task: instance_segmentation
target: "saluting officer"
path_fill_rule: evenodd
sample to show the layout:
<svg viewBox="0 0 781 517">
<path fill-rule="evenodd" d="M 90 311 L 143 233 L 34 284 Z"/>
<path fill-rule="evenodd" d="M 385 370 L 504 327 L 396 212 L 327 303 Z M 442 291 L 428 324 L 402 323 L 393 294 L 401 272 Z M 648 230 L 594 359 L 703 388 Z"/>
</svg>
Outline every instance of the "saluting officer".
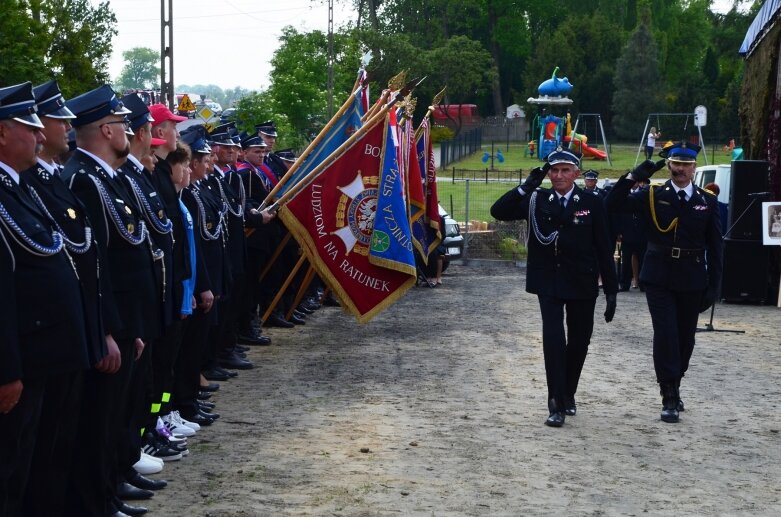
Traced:
<svg viewBox="0 0 781 517">
<path fill-rule="evenodd" d="M 533 170 L 522 185 L 507 192 L 491 207 L 491 214 L 498 220 L 528 219 L 530 228 L 526 285 L 526 291 L 538 295 L 543 327 L 543 346 L 548 392 L 549 416 L 545 422 L 547 426 L 560 427 L 565 423 L 565 415 L 576 415 L 575 395 L 592 335 L 595 305 L 599 290 L 598 279 L 601 274 L 607 302 L 605 322 L 612 321 L 616 306 L 617 280 L 613 265 L 605 212 L 601 198 L 585 192 L 574 183 L 579 174 L 579 157 L 569 150 L 558 148 L 546 157 L 546 164 Z M 553 185 L 551 190 L 539 188 L 547 172 Z M 564 324 L 566 310 L 566 335 Z"/>
<path fill-rule="evenodd" d="M 721 226 L 716 196 L 694 186 L 692 182 L 699 146 L 685 142 L 679 142 L 663 149 L 659 155 L 665 159 L 655 163 L 647 160 L 617 182 L 606 201 L 609 210 L 640 213 L 646 221 L 647 249 L 640 274 L 640 282 L 645 289 L 654 332 L 653 341 L 654 366 L 662 397 L 661 419 L 666 422 L 677 422 L 684 405 L 680 398 L 680 382 L 687 370 L 694 346 L 698 314 L 711 306 L 715 301 L 720 283 L 722 268 Z M 655 172 L 664 167 L 666 162 L 671 178 L 661 186 L 629 192 L 635 181 L 646 181 Z"/>
<path fill-rule="evenodd" d="M 0 301 L 0 450 L 0 516 L 17 516 L 33 511 L 22 503 L 34 454 L 53 461 L 45 467 L 58 471 L 51 476 L 32 475 L 43 485 L 31 487 L 39 498 L 51 497 L 59 514 L 62 488 L 48 483 L 69 474 L 70 455 L 52 458 L 49 451 L 36 451 L 37 447 L 46 447 L 56 443 L 59 451 L 73 449 L 75 420 L 65 404 L 73 401 L 63 400 L 56 390 L 68 391 L 78 407 L 80 396 L 78 381 L 81 371 L 89 367 L 86 328 L 83 312 L 84 302 L 76 271 L 67 253 L 63 236 L 20 181 L 20 174 L 36 164 L 36 147 L 44 142 L 43 125 L 37 115 L 31 82 L 0 89 L 0 283 L 4 291 Z M 59 422 L 55 428 L 39 428 L 40 421 Z"/>
</svg>

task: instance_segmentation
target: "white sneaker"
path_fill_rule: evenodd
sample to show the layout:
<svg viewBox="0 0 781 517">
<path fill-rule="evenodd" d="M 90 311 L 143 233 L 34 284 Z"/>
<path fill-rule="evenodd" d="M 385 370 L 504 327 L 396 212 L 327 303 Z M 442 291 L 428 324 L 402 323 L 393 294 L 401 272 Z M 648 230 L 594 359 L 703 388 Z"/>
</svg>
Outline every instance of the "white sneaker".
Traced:
<svg viewBox="0 0 781 517">
<path fill-rule="evenodd" d="M 150 460 L 159 464 L 162 466 L 164 464 L 163 460 L 160 459 L 155 457 L 148 454 L 142 450 L 141 451 L 141 455 L 142 459 L 145 458 L 148 460 Z"/>
<path fill-rule="evenodd" d="M 159 464 L 156 458 L 153 458 L 146 454 L 142 454 L 140 460 L 133 465 L 133 467 L 138 473 L 142 475 L 146 475 L 155 474 L 161 472 L 163 469 L 162 460 Z"/>
<path fill-rule="evenodd" d="M 195 436 L 196 431 L 190 427 L 186 426 L 181 420 L 176 418 L 173 413 L 161 417 L 161 420 L 167 429 L 176 436 L 186 437 Z"/>
<path fill-rule="evenodd" d="M 191 422 L 182 418 L 178 410 L 170 412 L 171 417 L 177 424 L 188 427 L 195 431 L 199 431 L 201 428 L 201 426 L 195 422 Z"/>
</svg>

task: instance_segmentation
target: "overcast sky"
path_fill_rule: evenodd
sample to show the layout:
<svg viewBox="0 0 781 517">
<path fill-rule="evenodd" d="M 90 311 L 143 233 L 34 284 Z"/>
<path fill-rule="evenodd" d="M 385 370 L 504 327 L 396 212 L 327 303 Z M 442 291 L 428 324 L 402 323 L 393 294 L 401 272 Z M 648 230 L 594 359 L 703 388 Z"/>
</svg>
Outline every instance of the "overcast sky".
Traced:
<svg viewBox="0 0 781 517">
<path fill-rule="evenodd" d="M 270 60 L 278 45 L 283 26 L 291 25 L 301 31 L 327 30 L 328 10 L 326 0 L 189 0 L 185 2 L 173 0 L 174 85 L 215 84 L 225 89 L 237 86 L 253 90 L 266 88 L 269 84 Z M 160 0 L 109 0 L 117 19 L 118 35 L 113 38 L 113 54 L 109 64 L 109 69 L 112 80 L 118 76 L 123 66 L 122 52 L 134 47 L 148 47 L 160 52 Z M 347 9 L 345 0 L 334 0 L 334 29 L 351 20 L 355 13 Z M 91 0 L 94 5 L 100 0 Z"/>
<path fill-rule="evenodd" d="M 177 0 L 173 2 L 174 70 L 174 85 L 215 84 L 225 89 L 237 86 L 252 90 L 264 89 L 269 85 L 270 61 L 279 44 L 278 39 L 284 26 L 291 25 L 301 31 L 327 30 L 328 12 L 326 0 L 190 0 L 183 2 Z M 122 52 L 134 47 L 144 46 L 160 51 L 160 0 L 109 0 L 117 19 L 118 34 L 113 40 L 114 50 L 109 67 L 112 80 L 118 76 L 123 66 Z M 334 0 L 334 28 L 354 20 L 355 13 L 350 7 L 352 0 Z M 714 0 L 714 10 L 725 13 L 732 4 L 732 0 Z M 91 0 L 95 5 L 100 0 Z"/>
</svg>

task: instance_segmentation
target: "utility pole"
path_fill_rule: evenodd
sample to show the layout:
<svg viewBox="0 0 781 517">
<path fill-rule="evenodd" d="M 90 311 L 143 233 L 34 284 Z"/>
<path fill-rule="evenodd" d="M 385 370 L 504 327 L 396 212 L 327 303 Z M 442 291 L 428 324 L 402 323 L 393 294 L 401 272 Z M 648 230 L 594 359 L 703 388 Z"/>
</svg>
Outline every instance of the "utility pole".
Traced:
<svg viewBox="0 0 781 517">
<path fill-rule="evenodd" d="M 173 69 L 173 17 L 172 4 L 173 0 L 161 0 L 161 64 L 160 73 L 161 95 L 160 102 L 167 105 L 173 112 L 176 100 L 174 89 Z"/>
<path fill-rule="evenodd" d="M 333 0 L 328 0 L 328 81 L 327 85 L 328 93 L 328 116 L 330 120 L 334 113 L 333 106 L 334 69 L 334 62 L 333 27 Z"/>
</svg>

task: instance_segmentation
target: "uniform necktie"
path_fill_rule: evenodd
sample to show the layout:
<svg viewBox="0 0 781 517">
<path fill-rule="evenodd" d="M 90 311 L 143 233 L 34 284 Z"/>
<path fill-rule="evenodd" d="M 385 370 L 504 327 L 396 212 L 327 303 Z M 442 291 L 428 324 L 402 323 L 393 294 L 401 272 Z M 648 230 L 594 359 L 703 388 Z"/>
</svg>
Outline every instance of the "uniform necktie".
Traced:
<svg viewBox="0 0 781 517">
<path fill-rule="evenodd" d="M 685 206 L 686 202 L 686 192 L 683 190 L 679 190 L 678 192 L 678 196 L 680 201 L 680 205 L 683 206 Z"/>
<path fill-rule="evenodd" d="M 565 196 L 561 196 L 559 199 L 562 212 L 565 209 L 566 205 L 566 198 Z"/>
</svg>

